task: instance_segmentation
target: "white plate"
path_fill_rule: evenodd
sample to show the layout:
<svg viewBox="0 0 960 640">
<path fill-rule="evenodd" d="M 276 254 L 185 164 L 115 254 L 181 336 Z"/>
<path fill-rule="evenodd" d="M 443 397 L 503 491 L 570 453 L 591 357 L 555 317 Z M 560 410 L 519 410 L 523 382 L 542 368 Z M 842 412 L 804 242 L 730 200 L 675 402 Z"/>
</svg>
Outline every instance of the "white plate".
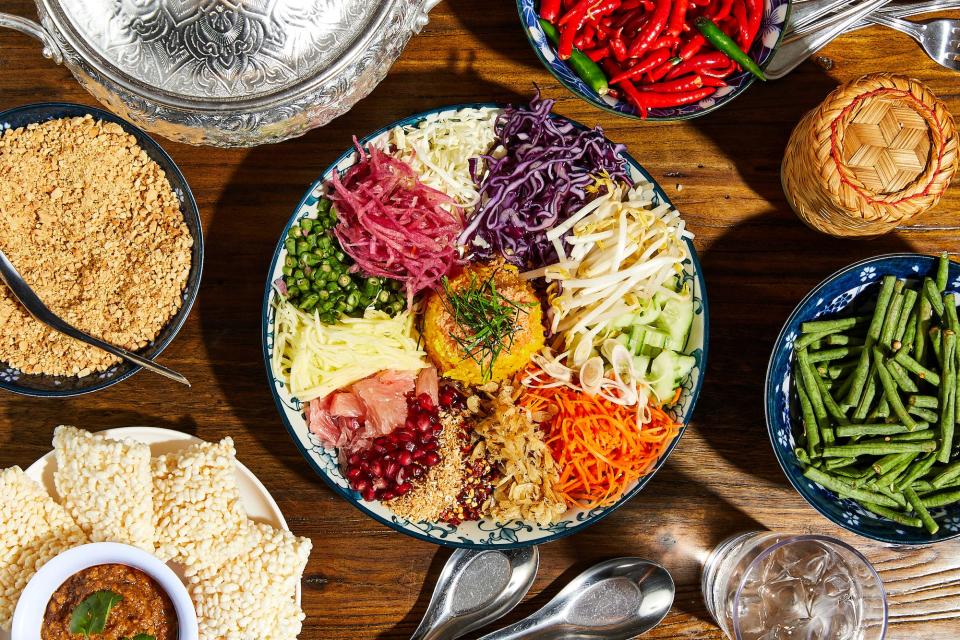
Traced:
<svg viewBox="0 0 960 640">
<path fill-rule="evenodd" d="M 285 530 L 289 528 L 276 502 L 256 476 L 242 463 L 236 461 L 235 475 L 239 488 L 242 503 L 249 518 Z M 98 433 L 113 438 L 127 438 L 150 445 L 152 457 L 174 452 L 201 441 L 192 435 L 173 430 L 151 427 L 134 426 L 105 430 Z M 55 453 L 51 451 L 36 461 L 25 470 L 26 475 L 43 485 L 52 497 L 59 501 L 53 479 L 56 468 Z M 10 634 L 0 629 L 0 640 L 10 640 Z M 299 605 L 301 601 L 301 588 L 298 583 L 296 597 Z M 172 568 L 179 569 L 171 563 Z"/>
</svg>

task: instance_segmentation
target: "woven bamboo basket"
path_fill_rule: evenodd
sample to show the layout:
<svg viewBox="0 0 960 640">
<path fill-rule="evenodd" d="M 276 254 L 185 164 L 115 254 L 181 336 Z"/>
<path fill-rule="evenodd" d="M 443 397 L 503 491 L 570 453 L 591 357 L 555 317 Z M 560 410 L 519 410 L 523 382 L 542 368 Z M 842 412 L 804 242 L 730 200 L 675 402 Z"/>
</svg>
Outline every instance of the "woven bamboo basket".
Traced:
<svg viewBox="0 0 960 640">
<path fill-rule="evenodd" d="M 954 120 L 944 104 L 925 85 L 914 79 L 885 73 L 865 76 L 833 91 L 819 107 L 805 115 L 790 138 L 781 169 L 781 180 L 789 203 L 800 218 L 812 228 L 834 236 L 873 236 L 885 233 L 936 205 L 958 169 L 958 138 Z"/>
</svg>

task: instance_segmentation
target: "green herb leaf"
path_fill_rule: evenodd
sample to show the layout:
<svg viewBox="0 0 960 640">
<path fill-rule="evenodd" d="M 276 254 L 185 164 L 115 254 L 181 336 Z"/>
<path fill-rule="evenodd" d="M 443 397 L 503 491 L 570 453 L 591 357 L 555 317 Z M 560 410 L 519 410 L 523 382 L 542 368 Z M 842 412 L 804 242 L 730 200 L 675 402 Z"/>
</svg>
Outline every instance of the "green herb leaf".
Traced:
<svg viewBox="0 0 960 640">
<path fill-rule="evenodd" d="M 155 636 L 143 633 L 138 634 L 132 638 L 120 638 L 120 640 L 156 640 Z"/>
<path fill-rule="evenodd" d="M 88 638 L 91 634 L 98 634 L 103 633 L 111 609 L 123 599 L 120 595 L 108 590 L 104 590 L 93 593 L 82 601 L 72 613 L 70 623 L 70 634 L 81 634 Z"/>
</svg>

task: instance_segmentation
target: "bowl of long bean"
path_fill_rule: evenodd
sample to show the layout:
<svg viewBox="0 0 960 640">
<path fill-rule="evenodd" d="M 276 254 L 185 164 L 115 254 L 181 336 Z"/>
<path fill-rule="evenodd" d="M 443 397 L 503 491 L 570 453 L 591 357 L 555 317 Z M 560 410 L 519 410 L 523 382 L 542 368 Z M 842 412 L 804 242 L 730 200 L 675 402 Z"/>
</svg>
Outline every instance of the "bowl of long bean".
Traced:
<svg viewBox="0 0 960 640">
<path fill-rule="evenodd" d="M 906 253 L 876 257 L 853 264 L 830 276 L 805 297 L 789 317 L 775 344 L 766 378 L 766 420 L 771 443 L 781 467 L 795 489 L 825 517 L 855 534 L 891 544 L 927 544 L 960 537 L 960 366 L 958 306 L 960 302 L 960 267 L 945 255 L 935 257 Z"/>
<path fill-rule="evenodd" d="M 760 78 L 779 45 L 789 14 L 790 0 L 517 0 L 519 14 L 530 44 L 545 67 L 570 91 L 589 103 L 620 116 L 655 121 L 668 121 L 694 118 L 716 110 L 734 99 Z"/>
</svg>

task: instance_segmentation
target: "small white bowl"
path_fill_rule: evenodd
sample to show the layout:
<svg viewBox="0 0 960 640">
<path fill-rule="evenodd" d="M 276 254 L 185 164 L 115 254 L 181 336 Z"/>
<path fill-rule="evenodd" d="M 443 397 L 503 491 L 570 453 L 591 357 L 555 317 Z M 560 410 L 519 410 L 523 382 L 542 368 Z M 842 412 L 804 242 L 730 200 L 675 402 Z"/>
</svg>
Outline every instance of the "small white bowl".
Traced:
<svg viewBox="0 0 960 640">
<path fill-rule="evenodd" d="M 183 583 L 173 570 L 156 557 L 140 549 L 128 545 L 115 543 L 92 543 L 65 551 L 47 562 L 31 579 L 22 593 L 17 604 L 12 622 L 11 637 L 20 640 L 40 640 L 42 623 L 48 603 L 55 591 L 71 576 L 89 567 L 106 564 L 122 564 L 141 570 L 155 580 L 168 595 L 175 609 L 178 620 L 178 640 L 198 640 L 198 625 L 194 605 Z"/>
</svg>

